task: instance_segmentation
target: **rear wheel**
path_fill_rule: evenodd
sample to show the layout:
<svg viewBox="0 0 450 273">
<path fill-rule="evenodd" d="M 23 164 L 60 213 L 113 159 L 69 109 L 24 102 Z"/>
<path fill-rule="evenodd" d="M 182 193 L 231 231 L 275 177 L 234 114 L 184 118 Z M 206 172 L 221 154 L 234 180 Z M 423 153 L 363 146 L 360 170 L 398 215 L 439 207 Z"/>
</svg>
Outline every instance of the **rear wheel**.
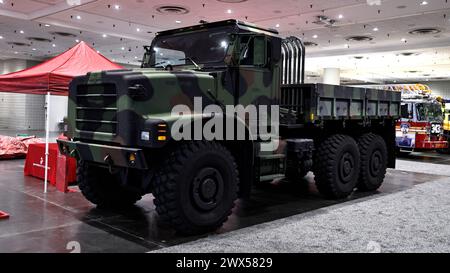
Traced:
<svg viewBox="0 0 450 273">
<path fill-rule="evenodd" d="M 141 199 L 142 195 L 141 193 L 133 191 L 122 186 L 122 180 L 123 176 L 121 175 L 120 171 L 114 174 L 111 174 L 108 168 L 96 165 L 86 162 L 79 162 L 77 168 L 77 180 L 79 188 L 86 199 L 99 206 L 106 207 L 112 207 L 117 208 L 131 206 Z"/>
<path fill-rule="evenodd" d="M 329 198 L 338 199 L 347 197 L 352 193 L 356 186 L 358 181 L 359 168 L 359 153 L 357 144 L 352 137 L 345 135 L 333 135 L 318 145 L 315 158 L 315 166 L 314 170 L 316 185 L 320 193 Z"/>
<path fill-rule="evenodd" d="M 361 158 L 361 165 L 359 179 L 357 188 L 362 191 L 373 191 L 378 189 L 382 184 L 384 180 L 386 172 L 387 166 L 387 156 L 388 156 L 386 144 L 384 140 L 381 136 L 374 134 L 370 133 L 362 136 L 358 142 Z"/>
<path fill-rule="evenodd" d="M 163 164 L 161 169 L 154 178 L 154 192 L 156 209 L 161 218 L 169 223 L 179 232 L 185 234 L 198 234 L 212 231 L 220 227 L 228 218 L 234 206 L 234 202 L 237 198 L 239 180 L 237 167 L 234 158 L 226 148 L 215 142 L 200 141 L 181 144 L 168 158 Z"/>
</svg>

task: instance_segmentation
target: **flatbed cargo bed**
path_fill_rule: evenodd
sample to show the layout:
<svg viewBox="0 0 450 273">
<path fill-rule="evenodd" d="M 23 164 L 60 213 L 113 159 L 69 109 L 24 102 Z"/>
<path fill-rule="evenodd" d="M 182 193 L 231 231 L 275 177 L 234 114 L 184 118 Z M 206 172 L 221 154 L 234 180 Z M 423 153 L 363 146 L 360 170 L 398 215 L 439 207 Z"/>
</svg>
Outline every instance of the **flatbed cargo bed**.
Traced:
<svg viewBox="0 0 450 273">
<path fill-rule="evenodd" d="M 282 114 L 281 123 L 283 125 L 299 126 L 310 123 L 314 124 L 319 123 L 324 120 L 364 120 L 390 118 L 398 118 L 400 115 L 401 93 L 392 91 L 361 88 L 320 84 L 294 84 L 290 85 L 283 85 L 281 88 L 279 102 Z"/>
</svg>

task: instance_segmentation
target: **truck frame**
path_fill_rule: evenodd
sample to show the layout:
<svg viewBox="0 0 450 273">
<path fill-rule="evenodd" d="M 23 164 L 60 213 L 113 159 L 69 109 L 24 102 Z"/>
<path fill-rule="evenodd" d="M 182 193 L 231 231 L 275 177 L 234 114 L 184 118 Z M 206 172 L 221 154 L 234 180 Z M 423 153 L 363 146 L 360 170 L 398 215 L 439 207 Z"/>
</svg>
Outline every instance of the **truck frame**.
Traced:
<svg viewBox="0 0 450 273">
<path fill-rule="evenodd" d="M 158 215 L 183 234 L 195 234 L 213 231 L 222 225 L 231 213 L 236 199 L 249 197 L 254 185 L 280 179 L 299 183 L 309 171 L 314 171 L 317 189 L 327 198 L 346 198 L 356 189 L 363 191 L 376 191 L 383 182 L 387 168 L 395 168 L 395 123 L 400 114 L 401 95 L 397 92 L 319 84 L 304 84 L 305 66 L 305 48 L 301 40 L 295 37 L 281 38 L 277 31 L 235 20 L 226 20 L 158 33 L 150 46 L 146 48 L 142 69 L 98 72 L 75 78 L 70 85 L 69 102 L 69 140 L 57 140 L 61 153 L 78 159 L 77 178 L 81 191 L 88 200 L 97 205 L 122 207 L 133 205 L 145 194 L 152 193 Z M 173 107 L 181 104 L 192 107 L 195 98 L 202 98 L 204 105 L 222 109 L 228 106 L 274 106 L 279 108 L 279 122 L 269 125 L 278 128 L 278 136 L 267 140 L 258 129 L 254 136 L 247 120 L 228 115 L 189 113 L 172 114 Z M 233 121 L 244 126 L 248 139 L 212 139 L 175 140 L 172 129 L 182 118 L 190 127 L 200 120 L 201 129 L 214 117 Z"/>
</svg>

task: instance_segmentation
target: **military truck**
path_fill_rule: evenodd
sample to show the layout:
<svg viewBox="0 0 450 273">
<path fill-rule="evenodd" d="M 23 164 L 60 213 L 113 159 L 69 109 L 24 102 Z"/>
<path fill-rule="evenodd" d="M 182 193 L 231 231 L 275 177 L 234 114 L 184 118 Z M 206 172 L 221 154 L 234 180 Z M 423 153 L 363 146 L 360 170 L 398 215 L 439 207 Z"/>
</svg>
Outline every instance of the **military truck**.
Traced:
<svg viewBox="0 0 450 273">
<path fill-rule="evenodd" d="M 387 91 L 318 84 L 304 84 L 305 70 L 305 48 L 301 40 L 295 37 L 281 38 L 278 31 L 235 20 L 228 20 L 160 32 L 146 49 L 141 69 L 96 72 L 75 78 L 70 85 L 68 141 L 58 141 L 61 153 L 78 159 L 77 178 L 80 190 L 87 199 L 98 206 L 120 207 L 133 205 L 145 194 L 153 193 L 156 210 L 162 219 L 182 234 L 196 234 L 212 231 L 220 227 L 231 213 L 236 199 L 249 197 L 255 185 L 281 179 L 300 184 L 307 172 L 314 171 L 317 189 L 327 198 L 346 198 L 356 189 L 363 191 L 374 191 L 380 187 L 385 177 L 386 167 L 395 168 L 395 122 L 399 115 L 401 99 L 400 93 Z M 178 105 L 193 107 L 195 100 L 201 98 L 204 107 L 211 106 L 222 109 L 229 106 L 279 106 L 277 138 L 265 138 L 258 129 L 255 137 L 249 125 L 249 119 L 233 115 L 195 112 L 174 114 L 172 110 Z M 214 117 L 234 121 L 238 125 L 244 125 L 246 138 L 209 139 L 201 138 L 175 140 L 173 127 L 180 119 L 203 126 Z"/>
</svg>

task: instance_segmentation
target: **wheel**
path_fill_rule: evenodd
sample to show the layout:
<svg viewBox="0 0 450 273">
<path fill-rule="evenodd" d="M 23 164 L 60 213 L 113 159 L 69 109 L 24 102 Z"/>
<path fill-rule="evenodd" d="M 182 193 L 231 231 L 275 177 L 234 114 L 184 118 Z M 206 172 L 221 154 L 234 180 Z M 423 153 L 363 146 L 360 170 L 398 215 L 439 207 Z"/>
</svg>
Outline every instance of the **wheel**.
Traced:
<svg viewBox="0 0 450 273">
<path fill-rule="evenodd" d="M 181 234 L 199 234 L 215 230 L 221 226 L 228 218 L 234 206 L 234 202 L 237 198 L 239 180 L 237 166 L 233 157 L 227 149 L 216 142 L 199 141 L 183 143 L 166 159 L 159 171 L 155 176 L 154 183 L 154 192 L 156 209 L 161 218 L 173 226 Z"/>
<path fill-rule="evenodd" d="M 335 199 L 346 198 L 351 194 L 357 185 L 359 172 L 360 169 L 358 145 L 352 137 L 344 135 L 333 135 L 318 145 L 315 158 L 315 166 L 314 170 L 316 185 L 320 193 L 328 198 Z"/>
<path fill-rule="evenodd" d="M 84 162 L 79 162 L 77 168 L 77 180 L 79 188 L 86 199 L 95 204 L 102 207 L 110 207 L 119 208 L 131 206 L 141 199 L 142 194 L 137 192 L 132 191 L 121 186 L 121 177 L 120 173 L 115 174 L 111 174 L 108 168 L 95 165 Z"/>
<path fill-rule="evenodd" d="M 360 159 L 361 163 L 359 179 L 358 183 L 357 188 L 362 191 L 374 191 L 378 189 L 382 184 L 384 180 L 386 172 L 387 166 L 387 159 L 388 155 L 386 143 L 382 137 L 378 135 L 370 133 L 371 134 L 366 134 L 359 138 L 358 142 L 360 153 Z"/>
</svg>

